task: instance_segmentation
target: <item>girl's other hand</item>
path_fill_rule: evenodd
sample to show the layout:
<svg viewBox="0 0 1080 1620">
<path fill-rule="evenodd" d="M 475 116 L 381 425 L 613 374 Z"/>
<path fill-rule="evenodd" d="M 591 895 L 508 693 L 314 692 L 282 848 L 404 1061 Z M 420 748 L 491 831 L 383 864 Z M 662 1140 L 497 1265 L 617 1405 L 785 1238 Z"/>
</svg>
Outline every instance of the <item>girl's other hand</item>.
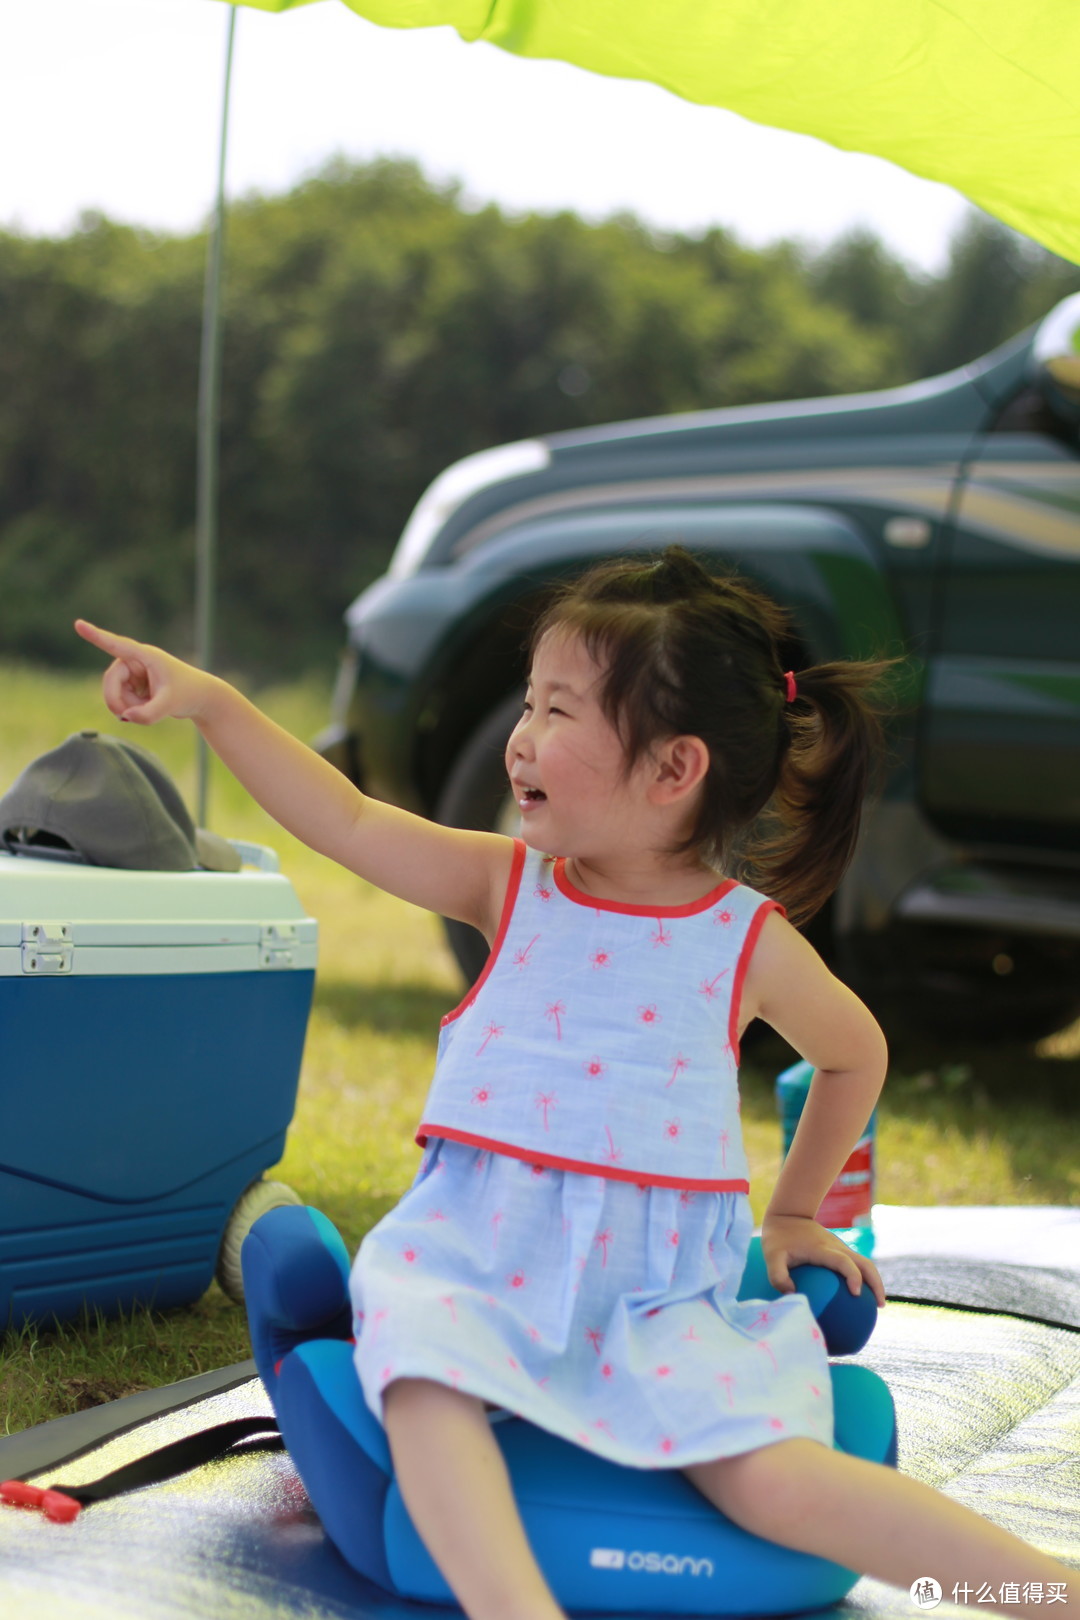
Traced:
<svg viewBox="0 0 1080 1620">
<path fill-rule="evenodd" d="M 214 678 L 155 647 L 106 631 L 80 619 L 75 621 L 75 629 L 81 637 L 111 656 L 113 660 L 103 676 L 103 698 L 109 710 L 121 720 L 147 726 L 167 717 L 197 719 L 213 685 Z"/>
<path fill-rule="evenodd" d="M 791 1268 L 805 1263 L 831 1269 L 844 1277 L 851 1294 L 860 1294 L 864 1282 L 869 1285 L 879 1306 L 885 1306 L 885 1291 L 879 1273 L 871 1260 L 850 1248 L 844 1241 L 810 1217 L 766 1214 L 762 1227 L 762 1248 L 770 1283 L 782 1294 L 793 1292 L 795 1287 L 790 1275 Z"/>
</svg>

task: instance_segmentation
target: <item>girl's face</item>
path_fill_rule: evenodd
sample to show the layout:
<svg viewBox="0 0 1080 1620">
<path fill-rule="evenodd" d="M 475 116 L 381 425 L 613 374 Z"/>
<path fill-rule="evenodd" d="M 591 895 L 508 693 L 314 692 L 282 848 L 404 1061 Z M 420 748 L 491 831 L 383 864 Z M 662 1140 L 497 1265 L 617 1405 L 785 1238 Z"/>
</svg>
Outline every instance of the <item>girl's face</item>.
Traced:
<svg viewBox="0 0 1080 1620">
<path fill-rule="evenodd" d="M 545 636 L 536 649 L 522 717 L 508 741 L 505 762 L 522 819 L 522 835 L 529 846 L 547 853 L 580 857 L 613 852 L 642 832 L 641 810 L 645 809 L 643 761 L 627 776 L 622 742 L 601 708 L 598 695 L 602 672 L 577 636 L 556 631 Z"/>
</svg>

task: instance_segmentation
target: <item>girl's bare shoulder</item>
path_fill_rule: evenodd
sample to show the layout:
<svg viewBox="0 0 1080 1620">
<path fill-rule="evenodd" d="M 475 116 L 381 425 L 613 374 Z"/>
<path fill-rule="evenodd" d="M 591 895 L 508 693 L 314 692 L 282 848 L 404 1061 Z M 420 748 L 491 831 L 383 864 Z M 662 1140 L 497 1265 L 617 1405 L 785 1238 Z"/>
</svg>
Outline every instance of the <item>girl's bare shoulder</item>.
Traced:
<svg viewBox="0 0 1080 1620">
<path fill-rule="evenodd" d="M 884 1047 L 884 1038 L 872 1014 L 853 991 L 837 977 L 808 940 L 779 913 L 774 911 L 766 918 L 749 965 L 744 992 L 744 1007 L 748 1017 L 759 1016 L 792 1044 L 799 1053 L 820 1067 L 845 1067 L 852 1048 Z"/>
</svg>

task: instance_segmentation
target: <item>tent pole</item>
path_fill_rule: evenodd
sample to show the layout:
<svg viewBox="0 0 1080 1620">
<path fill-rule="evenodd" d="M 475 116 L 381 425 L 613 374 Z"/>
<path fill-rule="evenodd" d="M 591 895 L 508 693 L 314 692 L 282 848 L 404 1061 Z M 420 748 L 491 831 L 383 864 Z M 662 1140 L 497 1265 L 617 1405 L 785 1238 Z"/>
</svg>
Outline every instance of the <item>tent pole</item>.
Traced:
<svg viewBox="0 0 1080 1620">
<path fill-rule="evenodd" d="M 230 4 L 229 11 L 219 147 L 216 204 L 208 236 L 198 388 L 196 475 L 195 660 L 200 669 L 212 670 L 215 656 L 215 614 L 219 476 L 221 349 L 221 294 L 223 274 L 225 226 L 225 178 L 233 52 L 237 11 L 235 4 Z M 198 740 L 197 777 L 197 824 L 207 825 L 209 788 L 209 748 L 200 733 Z"/>
</svg>

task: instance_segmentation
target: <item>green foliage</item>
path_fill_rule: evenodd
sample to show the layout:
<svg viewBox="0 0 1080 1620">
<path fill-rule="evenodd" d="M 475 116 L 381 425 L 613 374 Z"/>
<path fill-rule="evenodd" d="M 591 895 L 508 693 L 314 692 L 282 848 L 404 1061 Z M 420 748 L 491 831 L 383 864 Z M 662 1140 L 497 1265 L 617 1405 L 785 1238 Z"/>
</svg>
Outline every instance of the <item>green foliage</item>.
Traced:
<svg viewBox="0 0 1080 1620">
<path fill-rule="evenodd" d="M 660 237 L 629 216 L 590 226 L 572 214 L 511 218 L 494 207 L 469 212 L 454 186 L 436 187 L 408 162 L 337 162 L 281 197 L 250 196 L 232 207 L 228 228 L 221 456 L 221 663 L 257 674 L 329 666 L 341 638 L 340 617 L 351 596 L 381 572 L 413 504 L 433 477 L 453 459 L 492 444 L 621 418 L 875 388 L 960 364 L 1010 336 L 1080 284 L 1080 272 L 975 214 L 956 239 L 948 271 L 936 279 L 914 275 L 871 234 L 854 232 L 815 256 L 791 243 L 753 251 L 722 231 Z M 53 241 L 0 233 L 0 646 L 8 655 L 65 665 L 90 659 L 68 630 L 77 612 L 189 651 L 191 643 L 196 385 L 206 238 L 157 236 L 88 214 L 69 237 Z"/>
<path fill-rule="evenodd" d="M 915 361 L 933 357 L 934 369 L 945 370 L 976 358 L 1036 321 L 1060 299 L 1080 288 L 1080 269 L 1048 253 L 989 217 L 973 213 L 953 240 L 948 274 L 925 292 L 915 333 Z"/>
</svg>

